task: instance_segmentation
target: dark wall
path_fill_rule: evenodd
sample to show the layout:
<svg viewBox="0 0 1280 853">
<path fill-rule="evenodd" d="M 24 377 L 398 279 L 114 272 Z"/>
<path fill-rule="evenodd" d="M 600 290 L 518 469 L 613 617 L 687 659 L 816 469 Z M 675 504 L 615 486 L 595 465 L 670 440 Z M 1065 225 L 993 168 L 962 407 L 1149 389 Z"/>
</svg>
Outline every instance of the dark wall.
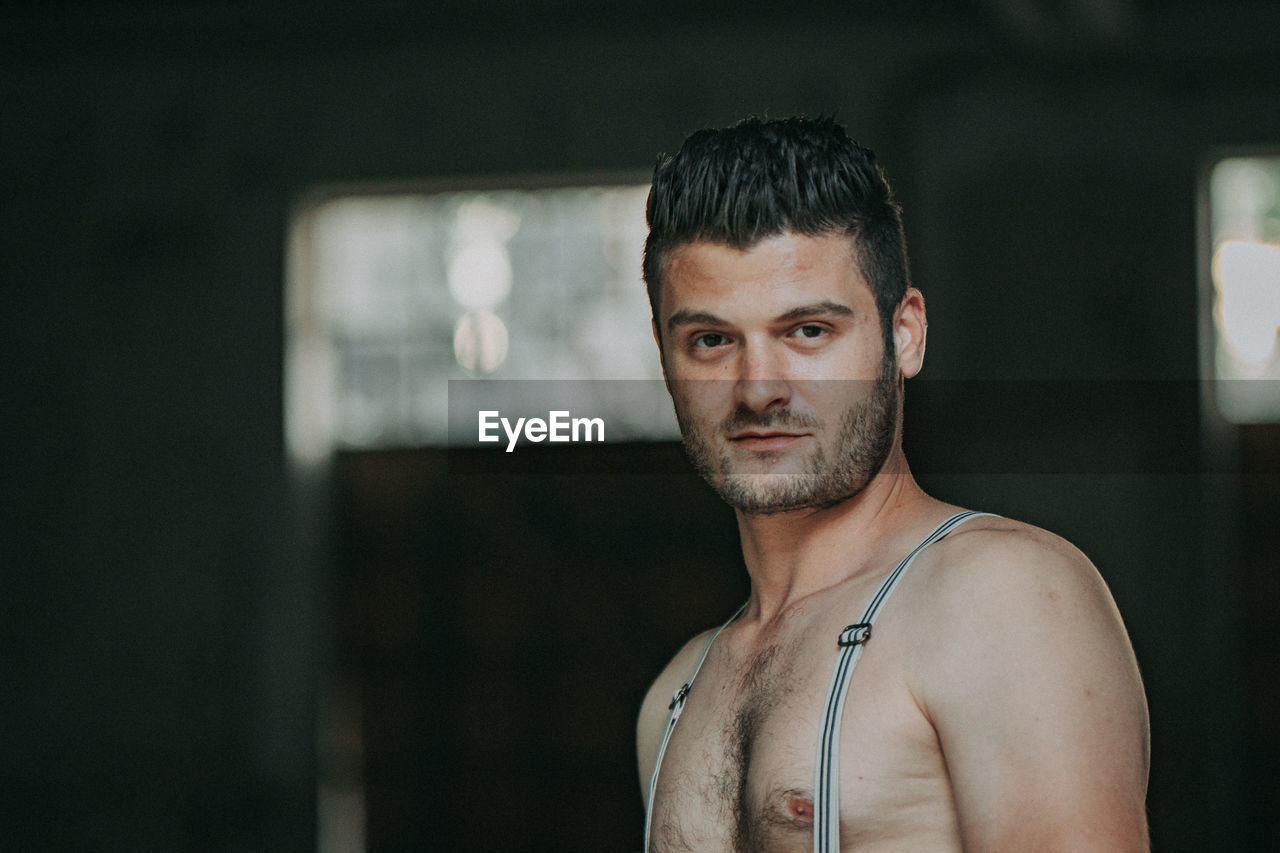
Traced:
<svg viewBox="0 0 1280 853">
<path fill-rule="evenodd" d="M 299 850 L 314 846 L 314 691 L 331 646 L 329 575 L 295 513 L 282 437 L 283 282 L 286 225 L 293 201 L 319 183 L 643 168 L 690 130 L 752 113 L 837 112 L 859 140 L 875 148 L 897 182 L 932 323 L 930 377 L 1037 380 L 1183 380 L 1196 375 L 1196 197 L 1200 166 L 1213 146 L 1280 141 L 1278 15 L 1271 3 L 1094 3 L 1123 13 L 1117 25 L 1069 11 L 1088 4 L 1029 4 L 1051 15 L 1038 23 L 1001 14 L 1019 4 L 902 4 L 899 12 L 862 13 L 858 4 L 826 4 L 811 21 L 761 5 L 728 20 L 695 3 L 620 10 L 616 21 L 586 5 L 493 3 L 491 15 L 374 5 L 361 12 L 315 3 L 261 9 L 189 2 L 155 10 L 131 4 L 5 12 L 0 31 L 0 249 L 3 442 L 0 619 L 0 752 L 5 838 L 18 849 Z M 1257 796 L 1236 796 L 1266 783 L 1243 757 L 1261 701 L 1240 672 L 1266 669 L 1241 649 L 1234 481 L 1121 460 L 1114 469 L 1023 469 L 973 463 L 922 474 L 942 494 L 1043 524 L 1076 539 L 1104 570 L 1132 628 L 1152 699 L 1155 751 L 1151 810 L 1159 849 L 1245 848 L 1270 834 Z M 1186 404 L 1149 441 L 1182 448 L 1199 415 Z"/>
</svg>

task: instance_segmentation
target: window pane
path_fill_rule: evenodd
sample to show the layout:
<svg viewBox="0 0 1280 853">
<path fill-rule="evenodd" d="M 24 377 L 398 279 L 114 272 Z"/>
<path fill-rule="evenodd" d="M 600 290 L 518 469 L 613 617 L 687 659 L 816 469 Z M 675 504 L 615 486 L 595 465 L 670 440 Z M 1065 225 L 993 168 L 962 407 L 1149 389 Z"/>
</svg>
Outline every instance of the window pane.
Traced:
<svg viewBox="0 0 1280 853">
<path fill-rule="evenodd" d="M 1210 350 L 1217 406 L 1224 417 L 1235 422 L 1280 422 L 1280 347 L 1276 344 L 1280 325 L 1280 156 L 1266 157 L 1234 157 L 1218 161 L 1210 176 L 1211 281 L 1212 339 Z"/>
<path fill-rule="evenodd" d="M 648 303 L 640 274 L 647 186 L 623 186 L 410 194 L 354 195 L 327 199 L 305 208 L 295 220 L 290 268 L 290 443 L 295 456 L 313 457 L 335 448 L 445 445 L 448 432 L 448 381 L 462 379 L 661 379 L 660 366 L 650 332 Z M 670 411 L 660 411 L 622 437 L 668 439 L 678 435 Z"/>
</svg>

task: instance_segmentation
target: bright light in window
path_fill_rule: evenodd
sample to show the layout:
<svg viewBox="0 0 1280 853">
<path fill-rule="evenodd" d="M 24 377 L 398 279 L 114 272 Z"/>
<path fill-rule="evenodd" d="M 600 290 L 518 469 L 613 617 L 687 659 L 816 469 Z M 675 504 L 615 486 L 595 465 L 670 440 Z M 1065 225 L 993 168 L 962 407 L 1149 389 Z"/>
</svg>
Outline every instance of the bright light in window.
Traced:
<svg viewBox="0 0 1280 853">
<path fill-rule="evenodd" d="M 1280 156 L 1276 157 L 1237 157 L 1221 160 L 1212 170 L 1210 185 L 1211 292 L 1206 306 L 1212 313 L 1212 339 L 1209 347 L 1216 404 L 1223 417 L 1240 423 L 1280 421 L 1280 191 Z"/>
<path fill-rule="evenodd" d="M 497 370 L 506 358 L 508 347 L 508 331 L 502 320 L 488 310 L 480 309 L 463 315 L 456 323 L 454 337 L 454 351 L 457 362 L 469 372 L 481 374 L 490 374 Z"/>
<path fill-rule="evenodd" d="M 463 204 L 456 213 L 448 269 L 448 284 L 450 292 L 459 304 L 468 308 L 493 308 L 508 297 L 512 284 L 512 266 L 506 244 L 519 230 L 521 218 L 515 210 L 493 203 L 483 196 Z"/>
<path fill-rule="evenodd" d="M 1234 240 L 1222 243 L 1217 250 L 1214 267 L 1217 301 L 1215 320 L 1225 345 L 1235 360 L 1245 367 L 1262 371 L 1276 355 L 1277 331 L 1280 327 L 1280 246 Z"/>
</svg>

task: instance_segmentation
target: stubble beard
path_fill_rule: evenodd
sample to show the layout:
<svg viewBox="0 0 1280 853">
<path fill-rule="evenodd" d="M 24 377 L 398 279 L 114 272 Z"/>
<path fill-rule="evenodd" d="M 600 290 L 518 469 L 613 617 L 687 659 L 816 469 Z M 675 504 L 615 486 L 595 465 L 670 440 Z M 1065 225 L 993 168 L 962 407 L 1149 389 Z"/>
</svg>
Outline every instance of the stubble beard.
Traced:
<svg viewBox="0 0 1280 853">
<path fill-rule="evenodd" d="M 893 446 L 898 424 L 900 394 L 895 360 L 888 356 L 869 396 L 850 405 L 841 416 L 834 452 L 829 455 L 821 443 L 810 453 L 801 472 L 776 474 L 739 472 L 727 449 L 716 450 L 706 431 L 697 429 L 677 400 L 675 408 L 687 455 L 698 472 L 727 503 L 744 514 L 763 515 L 834 506 L 860 493 L 883 466 Z M 741 406 L 714 431 L 726 436 L 751 427 L 803 431 L 819 430 L 823 423 L 815 417 L 794 413 L 785 408 L 757 412 Z M 764 454 L 761 461 L 768 461 L 770 454 Z"/>
</svg>

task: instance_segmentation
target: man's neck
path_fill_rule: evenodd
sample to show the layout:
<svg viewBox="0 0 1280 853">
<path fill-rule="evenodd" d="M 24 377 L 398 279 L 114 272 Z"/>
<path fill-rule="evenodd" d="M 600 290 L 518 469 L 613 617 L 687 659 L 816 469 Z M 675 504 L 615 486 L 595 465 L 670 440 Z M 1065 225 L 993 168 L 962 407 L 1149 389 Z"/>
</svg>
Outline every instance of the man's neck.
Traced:
<svg viewBox="0 0 1280 853">
<path fill-rule="evenodd" d="M 893 535 L 940 504 L 923 492 L 913 478 L 902 452 L 896 448 L 876 475 L 860 493 L 832 507 L 766 515 L 749 515 L 737 512 L 744 557 L 752 585 L 752 610 L 764 623 L 798 601 L 860 574 L 879 571 L 885 566 L 877 558 Z"/>
</svg>

